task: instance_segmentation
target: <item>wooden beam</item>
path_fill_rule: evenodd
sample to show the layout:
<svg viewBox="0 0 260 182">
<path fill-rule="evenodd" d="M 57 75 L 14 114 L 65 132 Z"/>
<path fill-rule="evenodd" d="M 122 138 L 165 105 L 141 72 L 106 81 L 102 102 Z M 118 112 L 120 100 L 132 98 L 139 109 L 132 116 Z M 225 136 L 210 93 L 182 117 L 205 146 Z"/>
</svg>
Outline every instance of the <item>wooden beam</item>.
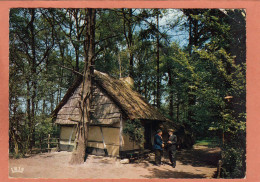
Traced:
<svg viewBox="0 0 260 182">
<path fill-rule="evenodd" d="M 122 149 L 123 137 L 123 135 L 122 137 L 123 129 L 122 116 L 122 112 L 120 115 L 120 129 L 119 138 L 120 146 L 119 151 L 123 150 Z"/>
<path fill-rule="evenodd" d="M 105 142 L 103 133 L 102 128 L 100 125 L 100 129 L 102 137 L 104 149 L 105 155 L 108 155 L 108 153 Z"/>
<path fill-rule="evenodd" d="M 71 118 L 69 118 L 67 119 L 73 122 L 81 123 L 81 121 L 74 120 Z"/>
<path fill-rule="evenodd" d="M 74 69 L 66 67 L 62 65 L 57 64 L 60 66 L 60 67 L 66 69 L 75 73 L 79 75 L 83 76 L 83 74 L 74 70 Z"/>
</svg>

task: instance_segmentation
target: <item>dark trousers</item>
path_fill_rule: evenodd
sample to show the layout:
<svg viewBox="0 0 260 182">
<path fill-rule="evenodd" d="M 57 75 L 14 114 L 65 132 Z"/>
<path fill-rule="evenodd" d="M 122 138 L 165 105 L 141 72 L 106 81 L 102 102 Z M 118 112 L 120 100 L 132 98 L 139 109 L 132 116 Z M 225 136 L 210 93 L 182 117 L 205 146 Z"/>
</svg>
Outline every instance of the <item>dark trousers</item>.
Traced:
<svg viewBox="0 0 260 182">
<path fill-rule="evenodd" d="M 176 150 L 169 150 L 169 157 L 171 164 L 171 165 L 175 167 L 176 165 Z"/>
<path fill-rule="evenodd" d="M 156 149 L 155 150 L 155 163 L 156 165 L 160 165 L 161 164 L 162 150 Z"/>
</svg>

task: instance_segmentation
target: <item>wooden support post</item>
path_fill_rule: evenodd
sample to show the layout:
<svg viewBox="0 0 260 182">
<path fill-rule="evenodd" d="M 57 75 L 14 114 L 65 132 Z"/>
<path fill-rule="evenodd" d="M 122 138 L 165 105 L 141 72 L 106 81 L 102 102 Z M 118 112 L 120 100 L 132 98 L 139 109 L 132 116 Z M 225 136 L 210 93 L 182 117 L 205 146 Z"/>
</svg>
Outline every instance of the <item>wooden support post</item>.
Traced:
<svg viewBox="0 0 260 182">
<path fill-rule="evenodd" d="M 217 177 L 219 180 L 221 173 L 222 161 L 220 159 L 218 162 L 218 168 L 217 172 L 218 171 Z"/>
<path fill-rule="evenodd" d="M 42 153 L 42 135 L 40 135 L 40 153 Z"/>
<path fill-rule="evenodd" d="M 100 129 L 102 137 L 103 144 L 104 150 L 106 157 L 108 155 L 108 151 L 107 150 L 105 141 L 103 133 L 102 126 L 100 126 Z"/>
<path fill-rule="evenodd" d="M 119 137 L 120 147 L 119 148 L 121 153 L 122 149 L 123 137 L 123 135 L 122 137 L 123 133 L 123 129 L 122 118 L 122 114 L 120 114 L 120 130 Z"/>
<path fill-rule="evenodd" d="M 57 140 L 56 151 L 59 151 L 59 138 L 55 139 Z"/>
<path fill-rule="evenodd" d="M 48 152 L 50 152 L 51 151 L 50 146 L 50 134 L 48 134 Z"/>
</svg>

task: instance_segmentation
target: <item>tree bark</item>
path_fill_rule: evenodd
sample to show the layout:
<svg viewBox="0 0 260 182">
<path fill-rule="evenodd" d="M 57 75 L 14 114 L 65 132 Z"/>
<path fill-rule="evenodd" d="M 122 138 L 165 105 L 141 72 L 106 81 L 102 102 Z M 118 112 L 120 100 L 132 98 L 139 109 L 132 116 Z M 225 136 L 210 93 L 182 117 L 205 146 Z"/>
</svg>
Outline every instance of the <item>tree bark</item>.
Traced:
<svg viewBox="0 0 260 182">
<path fill-rule="evenodd" d="M 127 11 L 129 11 L 129 15 L 128 28 L 128 32 L 129 48 L 130 53 L 129 64 L 129 76 L 132 78 L 134 78 L 133 63 L 133 49 L 132 51 L 133 45 L 132 30 L 132 10 L 131 8 Z"/>
<path fill-rule="evenodd" d="M 34 9 L 30 9 L 31 19 L 29 23 L 29 27 L 31 36 L 31 48 L 32 54 L 31 67 L 32 81 L 32 85 L 33 91 L 32 89 L 31 107 L 31 117 L 30 130 L 31 138 L 30 143 L 30 147 L 29 147 L 31 150 L 35 143 L 35 110 L 36 92 L 37 87 L 36 74 L 36 55 L 35 38 L 34 25 L 35 15 L 35 11 Z"/>
<path fill-rule="evenodd" d="M 176 122 L 179 123 L 180 111 L 180 104 L 179 97 L 177 94 L 177 98 L 176 109 Z"/>
<path fill-rule="evenodd" d="M 157 67 L 157 87 L 156 98 L 156 102 L 157 108 L 160 108 L 161 103 L 160 96 L 161 92 L 160 94 L 160 83 L 161 85 L 160 78 L 160 70 L 159 65 L 160 67 L 160 60 L 159 62 L 160 57 L 159 48 L 159 10 L 157 10 L 157 18 L 156 16 L 157 22 L 156 20 L 157 26 L 156 42 L 156 61 L 157 65 L 156 63 Z"/>
<path fill-rule="evenodd" d="M 194 92 L 194 89 L 190 88 L 188 88 L 188 119 L 190 122 L 194 122 L 195 120 L 193 119 L 194 113 L 192 109 L 193 105 L 194 106 L 196 102 L 196 97 L 193 92 Z"/>
<path fill-rule="evenodd" d="M 73 12 L 76 23 L 76 28 L 77 36 L 76 34 L 77 41 L 75 47 L 74 45 L 76 56 L 76 66 L 75 70 L 78 71 L 79 71 L 79 47 L 81 34 L 79 28 L 79 23 L 78 16 L 79 10 L 77 9 L 75 9 L 74 12 Z"/>
<path fill-rule="evenodd" d="M 192 52 L 192 22 L 190 21 L 192 21 L 190 16 L 188 17 L 189 27 L 189 39 L 188 50 L 190 56 Z"/>
<path fill-rule="evenodd" d="M 126 13 L 124 9 L 122 9 L 123 14 L 124 18 L 123 19 L 124 33 L 127 44 L 127 46 L 129 53 L 129 77 L 134 78 L 133 63 L 134 56 L 133 53 L 132 49 L 133 47 L 133 42 L 132 33 L 133 35 L 132 28 L 132 22 L 133 14 L 132 9 L 129 9 L 128 12 L 129 17 L 127 19 L 126 14 Z M 126 27 L 127 25 L 127 29 L 126 31 Z"/>
<path fill-rule="evenodd" d="M 60 74 L 59 82 L 58 87 L 58 96 L 59 100 L 58 98 L 56 106 L 57 104 L 58 106 L 58 104 L 61 100 L 61 96 L 62 90 L 61 85 L 63 85 L 63 75 L 64 71 L 63 73 L 63 68 L 61 67 L 59 68 L 61 73 Z M 63 45 L 62 46 L 60 41 L 58 41 L 58 43 L 61 59 L 61 63 L 63 67 L 64 65 L 64 56 L 65 58 L 64 53 L 65 49 Z"/>
<path fill-rule="evenodd" d="M 93 67 L 94 63 L 95 49 L 95 16 L 96 12 L 95 9 L 87 9 L 86 12 L 86 22 L 87 30 L 85 48 L 85 64 L 84 68 L 83 81 L 81 99 L 80 105 L 81 109 L 81 120 L 78 125 L 76 147 L 72 155 L 70 162 L 70 164 L 80 164 L 84 163 L 86 154 L 87 140 L 87 134 L 88 128 L 90 121 L 90 111 L 92 92 L 92 78 L 94 73 L 94 69 Z"/>
<path fill-rule="evenodd" d="M 19 125 L 19 120 L 16 115 L 17 115 L 18 99 L 16 95 L 14 98 L 14 103 L 10 103 L 11 106 L 11 104 L 13 105 L 13 109 L 9 105 L 9 109 L 12 114 L 12 116 L 10 118 L 10 127 L 9 132 L 10 130 L 9 135 L 10 135 L 9 138 L 12 146 L 13 143 L 14 147 L 14 151 L 17 156 L 19 152 L 18 137 L 19 136 L 15 133 L 20 130 Z"/>
<path fill-rule="evenodd" d="M 147 95 L 147 77 L 145 73 L 145 77 L 144 75 L 145 78 L 144 83 L 144 91 L 145 99 L 147 99 L 148 95 L 147 97 L 148 93 Z"/>
<path fill-rule="evenodd" d="M 197 13 L 192 10 L 186 10 L 184 13 L 188 16 L 189 26 L 189 40 L 188 49 L 190 56 L 192 53 L 192 47 L 194 46 L 198 46 L 199 39 L 198 26 L 198 20 L 195 19 L 190 15 L 195 14 Z M 194 106 L 196 101 L 196 97 L 193 92 L 195 91 L 190 87 L 189 87 L 187 91 L 188 93 L 188 113 L 187 118 L 190 122 L 194 122 L 193 115 L 194 117 L 194 114 L 192 110 L 192 106 Z M 194 86 L 192 85 L 191 85 L 189 86 Z"/>
<path fill-rule="evenodd" d="M 173 118 L 173 95 L 174 93 L 172 87 L 173 84 L 172 79 L 172 75 L 171 70 L 168 66 L 168 77 L 169 75 L 168 85 L 170 90 L 169 93 L 169 115 L 171 118 L 172 120 Z"/>
</svg>

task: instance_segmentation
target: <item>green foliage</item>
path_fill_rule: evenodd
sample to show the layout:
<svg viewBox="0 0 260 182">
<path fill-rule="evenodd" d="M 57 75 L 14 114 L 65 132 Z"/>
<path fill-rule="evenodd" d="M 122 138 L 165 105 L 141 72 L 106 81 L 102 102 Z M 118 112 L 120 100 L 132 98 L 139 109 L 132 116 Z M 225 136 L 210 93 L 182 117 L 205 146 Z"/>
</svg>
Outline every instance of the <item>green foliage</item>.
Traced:
<svg viewBox="0 0 260 182">
<path fill-rule="evenodd" d="M 35 138 L 35 143 L 36 147 L 41 148 L 47 148 L 47 140 L 49 133 L 51 137 L 51 138 L 56 137 L 56 139 L 59 135 L 59 127 L 58 129 L 57 125 L 54 125 L 51 118 L 45 116 L 41 116 L 37 118 L 37 125 L 35 127 L 35 133 L 37 133 L 37 134 Z"/>
<path fill-rule="evenodd" d="M 226 146 L 224 151 L 223 152 L 223 161 L 221 175 L 224 178 L 244 178 L 245 176 L 246 167 L 245 164 L 245 149 L 243 148 L 234 148 L 231 146 Z"/>
<path fill-rule="evenodd" d="M 13 156 L 14 159 L 18 159 L 23 157 L 23 154 L 19 153 L 18 154 L 14 153 Z"/>
<path fill-rule="evenodd" d="M 39 137 L 47 138 L 49 133 L 50 134 L 55 136 L 57 136 L 58 132 L 58 128 L 55 124 L 54 126 L 51 118 L 40 118 L 44 116 L 39 116 L 37 122 L 38 120 L 38 122 L 35 128 L 35 132 L 37 133 Z"/>
<path fill-rule="evenodd" d="M 141 123 L 140 120 L 136 119 L 134 120 L 127 120 L 125 123 L 124 130 L 123 128 L 123 133 L 129 136 L 130 140 L 134 142 L 140 146 L 140 148 L 141 146 L 142 148 L 145 141 L 144 136 L 144 128 Z"/>
<path fill-rule="evenodd" d="M 225 178 L 240 178 L 245 176 L 245 150 L 246 146 L 245 129 L 246 128 L 245 105 L 246 86 L 245 81 L 245 66 L 244 68 L 245 58 L 241 53 L 245 53 L 245 38 L 243 34 L 238 35 L 234 27 L 239 27 L 239 31 L 244 32 L 245 28 L 245 17 L 241 16 L 241 11 L 228 10 L 224 12 L 220 10 L 193 10 L 185 12 L 190 18 L 192 25 L 199 25 L 200 32 L 205 32 L 194 38 L 198 38 L 199 43 L 193 42 L 193 49 L 191 53 L 190 62 L 194 68 L 195 76 L 197 83 L 194 94 L 196 97 L 196 104 L 191 107 L 194 114 L 192 116 L 195 122 L 190 123 L 195 132 L 201 136 L 204 134 L 209 135 L 213 133 L 223 139 L 224 143 L 222 146 L 222 157 L 223 163 L 221 176 Z M 239 47 L 240 51 L 234 51 L 233 48 L 238 40 L 242 43 Z M 205 42 L 201 41 L 200 36 L 206 37 L 210 35 Z M 237 18 L 240 17 L 239 21 L 232 19 L 235 13 Z M 226 100 L 225 96 L 232 96 L 232 100 Z M 191 30 L 196 31 L 195 28 Z"/>
</svg>

